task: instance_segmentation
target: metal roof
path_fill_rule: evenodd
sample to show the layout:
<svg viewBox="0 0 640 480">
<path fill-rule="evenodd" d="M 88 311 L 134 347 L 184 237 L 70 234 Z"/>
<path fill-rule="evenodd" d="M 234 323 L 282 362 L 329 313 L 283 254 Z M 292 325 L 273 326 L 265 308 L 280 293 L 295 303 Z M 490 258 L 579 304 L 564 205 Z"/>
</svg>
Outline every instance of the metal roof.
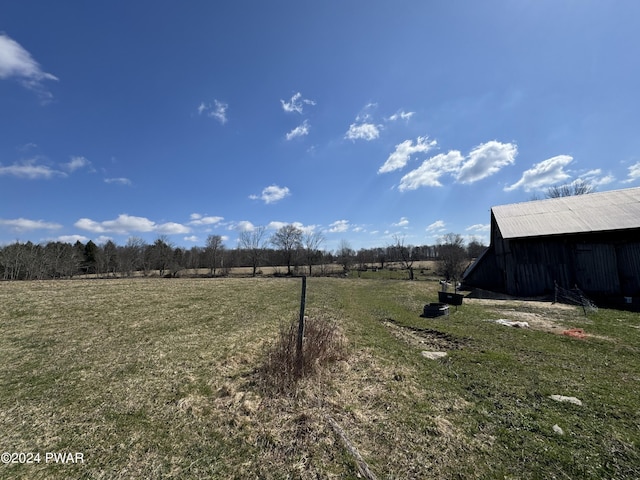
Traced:
<svg viewBox="0 0 640 480">
<path fill-rule="evenodd" d="M 618 230 L 640 228 L 640 187 L 634 188 L 541 200 L 492 207 L 492 211 L 503 238 L 516 238 Z"/>
</svg>

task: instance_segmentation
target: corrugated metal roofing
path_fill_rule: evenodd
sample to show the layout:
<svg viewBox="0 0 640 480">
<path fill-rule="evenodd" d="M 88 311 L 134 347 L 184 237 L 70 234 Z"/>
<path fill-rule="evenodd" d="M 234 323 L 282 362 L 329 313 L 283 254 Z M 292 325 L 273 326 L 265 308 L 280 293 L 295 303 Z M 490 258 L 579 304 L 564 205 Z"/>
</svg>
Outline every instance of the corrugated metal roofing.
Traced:
<svg viewBox="0 0 640 480">
<path fill-rule="evenodd" d="M 503 238 L 515 238 L 617 230 L 640 228 L 640 187 L 619 190 L 512 204 L 492 207 L 493 213 Z"/>
</svg>

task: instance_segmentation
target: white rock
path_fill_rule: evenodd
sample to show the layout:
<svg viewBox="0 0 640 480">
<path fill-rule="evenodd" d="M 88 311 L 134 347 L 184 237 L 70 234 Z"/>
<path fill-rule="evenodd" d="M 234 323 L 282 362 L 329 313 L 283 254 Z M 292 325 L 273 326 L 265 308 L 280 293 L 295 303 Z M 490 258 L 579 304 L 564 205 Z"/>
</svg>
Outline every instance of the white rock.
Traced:
<svg viewBox="0 0 640 480">
<path fill-rule="evenodd" d="M 552 428 L 555 433 L 560 435 L 564 435 L 564 431 L 563 430 L 559 425 L 555 424 L 554 424 Z"/>
<path fill-rule="evenodd" d="M 556 401 L 563 402 L 568 402 L 577 405 L 582 406 L 582 402 L 578 399 L 579 398 L 560 395 L 552 395 L 548 398 L 550 398 Z"/>
<path fill-rule="evenodd" d="M 436 352 L 422 351 L 421 353 L 423 357 L 434 360 L 437 359 L 442 358 L 447 356 L 447 352 Z"/>
</svg>

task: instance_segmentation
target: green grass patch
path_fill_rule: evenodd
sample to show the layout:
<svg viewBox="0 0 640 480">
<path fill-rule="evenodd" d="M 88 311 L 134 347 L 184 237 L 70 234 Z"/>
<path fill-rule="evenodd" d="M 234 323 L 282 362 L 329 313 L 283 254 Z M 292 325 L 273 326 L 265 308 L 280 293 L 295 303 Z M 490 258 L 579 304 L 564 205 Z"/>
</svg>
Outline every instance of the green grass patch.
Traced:
<svg viewBox="0 0 640 480">
<path fill-rule="evenodd" d="M 259 368 L 280 329 L 298 316 L 300 281 L 285 278 L 92 280 L 0 283 L 0 451 L 41 453 L 43 460 L 35 464 L 0 464 L 0 478 L 30 479 L 109 478 L 358 478 L 357 465 L 327 421 L 334 418 L 378 478 L 585 478 L 640 479 L 640 399 L 637 394 L 640 377 L 640 315 L 603 308 L 585 317 L 579 308 L 524 302 L 468 299 L 447 317 L 420 318 L 424 304 L 437 300 L 437 282 L 355 278 L 308 278 L 306 315 L 335 322 L 346 340 L 347 356 L 299 381 L 295 392 L 267 393 L 260 386 Z M 60 465 L 44 463 L 44 452 L 81 452 L 85 463 Z M 527 321 L 531 328 L 511 328 L 494 323 L 498 318 Z M 568 328 L 582 328 L 588 336 L 581 340 L 561 334 Z M 551 400 L 553 394 L 577 397 L 583 405 Z M 423 351 L 448 352 L 445 358 L 428 360 Z"/>
</svg>

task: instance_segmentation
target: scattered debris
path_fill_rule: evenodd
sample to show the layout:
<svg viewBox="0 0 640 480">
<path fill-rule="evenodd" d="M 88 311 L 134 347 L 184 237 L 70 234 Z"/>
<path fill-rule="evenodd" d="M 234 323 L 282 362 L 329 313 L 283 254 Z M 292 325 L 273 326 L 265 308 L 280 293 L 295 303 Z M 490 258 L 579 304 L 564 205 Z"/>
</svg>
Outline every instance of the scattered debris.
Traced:
<svg viewBox="0 0 640 480">
<path fill-rule="evenodd" d="M 355 447 L 351 442 L 344 431 L 332 417 L 326 416 L 327 420 L 334 431 L 339 437 L 346 448 L 355 460 L 360 474 L 359 477 L 362 476 L 368 480 L 376 480 L 376 476 L 370 469 L 368 465 Z"/>
<path fill-rule="evenodd" d="M 556 401 L 563 402 L 568 402 L 577 405 L 582 406 L 582 402 L 578 399 L 579 398 L 560 395 L 552 395 L 548 398 L 550 398 Z"/>
<path fill-rule="evenodd" d="M 568 336 L 581 339 L 585 339 L 587 335 L 585 333 L 583 329 L 579 328 L 574 328 L 563 331 L 562 334 Z"/>
<path fill-rule="evenodd" d="M 499 319 L 495 321 L 495 322 L 501 325 L 518 328 L 526 328 L 530 327 L 528 322 L 520 321 L 512 321 L 504 319 Z"/>
<path fill-rule="evenodd" d="M 554 424 L 552 428 L 555 433 L 559 435 L 564 435 L 564 431 L 563 430 L 559 425 L 555 424 Z"/>
<path fill-rule="evenodd" d="M 447 356 L 447 352 L 435 351 L 422 351 L 421 354 L 424 357 L 428 359 L 434 360 L 445 357 Z"/>
</svg>

